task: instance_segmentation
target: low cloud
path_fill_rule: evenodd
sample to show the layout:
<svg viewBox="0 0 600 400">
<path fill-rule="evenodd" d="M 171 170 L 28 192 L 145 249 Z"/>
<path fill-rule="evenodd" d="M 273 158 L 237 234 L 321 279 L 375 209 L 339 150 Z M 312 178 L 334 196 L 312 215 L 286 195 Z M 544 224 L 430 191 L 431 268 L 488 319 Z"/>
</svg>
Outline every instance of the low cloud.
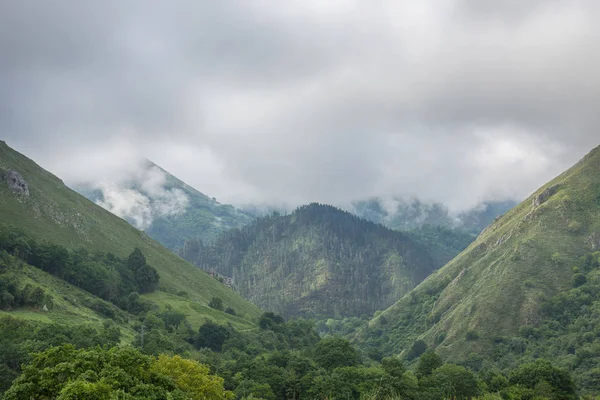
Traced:
<svg viewBox="0 0 600 400">
<path fill-rule="evenodd" d="M 147 229 L 152 223 L 155 218 L 172 216 L 177 215 L 185 211 L 189 204 L 189 197 L 180 188 L 168 188 L 166 174 L 159 168 L 146 162 L 142 161 L 137 163 L 138 168 L 132 169 L 129 174 L 119 174 L 117 180 L 113 178 L 110 182 L 102 180 L 86 184 L 87 188 L 99 192 L 99 198 L 95 200 L 97 204 L 117 215 L 129 221 L 139 229 Z"/>
<path fill-rule="evenodd" d="M 200 2 L 190 0 L 78 2 L 59 0 L 30 6 L 27 1 L 0 1 L 0 136 L 69 182 L 101 182 L 105 170 L 124 171 L 133 160 L 147 157 L 196 188 L 224 202 L 298 205 L 312 200 L 342 205 L 371 196 L 415 198 L 445 202 L 451 210 L 465 209 L 484 200 L 509 197 L 521 199 L 571 165 L 599 143 L 600 71 L 600 3 L 594 0 L 547 0 L 486 2 L 471 0 L 431 0 L 415 2 L 304 1 L 284 3 L 272 0 Z"/>
</svg>

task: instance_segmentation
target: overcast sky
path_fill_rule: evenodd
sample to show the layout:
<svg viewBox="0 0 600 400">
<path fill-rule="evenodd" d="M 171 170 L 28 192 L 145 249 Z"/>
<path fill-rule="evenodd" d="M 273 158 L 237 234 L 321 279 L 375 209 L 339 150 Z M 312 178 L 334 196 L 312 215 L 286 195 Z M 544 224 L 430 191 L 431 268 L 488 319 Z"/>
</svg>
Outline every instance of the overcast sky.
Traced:
<svg viewBox="0 0 600 400">
<path fill-rule="evenodd" d="M 596 0 L 417 1 L 267 0 L 165 1 L 133 0 L 77 1 L 4 0 L 0 2 L 0 137 L 70 183 L 116 179 L 140 157 L 147 157 L 195 187 L 225 203 L 298 203 L 317 201 L 339 204 L 366 197 L 408 195 L 444 202 L 456 210 L 485 199 L 510 196 L 521 198 L 572 164 L 600 142 L 600 2 Z"/>
</svg>

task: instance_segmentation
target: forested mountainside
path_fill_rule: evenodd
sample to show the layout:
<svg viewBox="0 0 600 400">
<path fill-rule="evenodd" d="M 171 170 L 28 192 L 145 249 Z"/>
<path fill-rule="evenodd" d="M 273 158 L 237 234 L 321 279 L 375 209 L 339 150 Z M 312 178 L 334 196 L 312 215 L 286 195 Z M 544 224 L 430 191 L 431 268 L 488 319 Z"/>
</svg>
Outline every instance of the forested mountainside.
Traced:
<svg viewBox="0 0 600 400">
<path fill-rule="evenodd" d="M 533 358 L 546 357 L 554 359 L 561 365 L 575 371 L 578 385 L 589 392 L 598 393 L 600 388 L 597 377 L 600 365 L 600 290 L 598 277 L 600 266 L 600 146 L 571 168 L 541 188 L 486 229 L 467 249 L 384 312 L 374 318 L 360 336 L 363 346 L 384 349 L 384 354 L 401 354 L 410 358 L 431 347 L 444 357 L 455 361 L 473 359 L 499 367 L 508 367 Z"/>
<path fill-rule="evenodd" d="M 188 241 L 181 252 L 183 257 L 206 270 L 232 277 L 235 287 L 243 296 L 266 310 L 277 312 L 287 317 L 300 315 L 328 317 L 369 314 L 386 307 L 412 288 L 434 270 L 435 265 L 425 248 L 406 235 L 367 221 L 334 207 L 320 204 L 311 204 L 300 208 L 288 215 L 274 215 L 261 218 L 243 228 L 226 232 L 211 245 L 205 245 L 198 241 Z"/>
<path fill-rule="evenodd" d="M 227 204 L 221 204 L 217 200 L 198 191 L 149 160 L 145 160 L 140 166 L 141 171 L 122 187 L 109 188 L 113 191 L 133 191 L 144 199 L 144 217 L 148 226 L 137 226 L 145 231 L 148 236 L 174 251 L 180 248 L 187 239 L 198 237 L 205 241 L 210 241 L 226 230 L 243 226 L 251 221 L 254 217 Z M 111 209 L 110 200 L 106 198 L 109 189 L 98 188 L 91 185 L 81 185 L 75 189 L 91 200 Z M 144 182 L 144 178 L 155 179 L 160 178 L 160 187 L 156 188 L 153 182 Z M 123 217 L 134 225 L 140 224 L 133 216 L 123 215 Z"/>
<path fill-rule="evenodd" d="M 465 249 L 475 240 L 477 235 L 458 228 L 452 228 L 441 226 L 424 225 L 418 228 L 405 232 L 411 238 L 424 246 L 434 262 L 436 269 L 444 265 Z"/>
</svg>

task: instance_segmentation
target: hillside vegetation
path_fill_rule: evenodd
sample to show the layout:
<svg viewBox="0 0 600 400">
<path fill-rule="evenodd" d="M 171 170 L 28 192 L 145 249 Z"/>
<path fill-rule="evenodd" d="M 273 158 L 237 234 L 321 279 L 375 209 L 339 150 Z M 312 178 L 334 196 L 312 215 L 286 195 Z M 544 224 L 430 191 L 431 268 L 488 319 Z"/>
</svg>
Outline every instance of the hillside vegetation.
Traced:
<svg viewBox="0 0 600 400">
<path fill-rule="evenodd" d="M 121 259 L 127 258 L 135 248 L 139 248 L 149 264 L 157 271 L 160 278 L 157 290 L 141 296 L 161 308 L 170 305 L 185 312 L 197 327 L 205 317 L 215 320 L 228 321 L 240 327 L 253 327 L 251 320 L 259 316 L 259 309 L 196 267 L 188 263 L 124 221 L 66 187 L 62 181 L 40 167 L 32 161 L 0 142 L 0 174 L 3 178 L 0 182 L 0 210 L 4 228 L 11 229 L 17 227 L 27 237 L 39 242 L 61 246 L 70 251 L 77 251 L 82 248 L 91 253 L 99 252 L 112 254 Z M 216 311 L 207 305 L 213 297 L 221 298 L 225 306 L 235 309 L 238 316 Z M 17 171 L 27 186 L 27 193 L 9 187 L 14 174 L 10 171 Z"/>
<path fill-rule="evenodd" d="M 291 215 L 277 215 L 260 218 L 244 228 L 227 232 L 209 246 L 195 240 L 188 242 L 181 253 L 183 257 L 208 270 L 213 270 L 223 275 L 232 277 L 236 289 L 246 298 L 263 308 L 287 316 L 308 316 L 327 317 L 370 314 L 379 309 L 385 308 L 412 288 L 434 270 L 435 265 L 425 248 L 414 241 L 407 235 L 370 222 L 331 206 L 313 204 L 296 209 Z"/>
<path fill-rule="evenodd" d="M 596 148 L 573 167 L 541 188 L 486 229 L 467 249 L 387 310 L 372 320 L 359 338 L 365 347 L 383 347 L 385 353 L 401 353 L 409 359 L 429 347 L 451 360 L 467 360 L 475 354 L 496 365 L 519 363 L 525 357 L 547 356 L 557 358 L 566 366 L 574 369 L 581 365 L 576 359 L 577 352 L 593 350 L 590 356 L 581 358 L 588 363 L 587 370 L 598 363 L 594 359 L 600 340 L 595 334 L 585 336 L 585 332 L 595 332 L 600 323 L 597 312 L 596 276 L 598 272 L 597 254 L 590 254 L 600 249 L 600 148 Z"/>
</svg>

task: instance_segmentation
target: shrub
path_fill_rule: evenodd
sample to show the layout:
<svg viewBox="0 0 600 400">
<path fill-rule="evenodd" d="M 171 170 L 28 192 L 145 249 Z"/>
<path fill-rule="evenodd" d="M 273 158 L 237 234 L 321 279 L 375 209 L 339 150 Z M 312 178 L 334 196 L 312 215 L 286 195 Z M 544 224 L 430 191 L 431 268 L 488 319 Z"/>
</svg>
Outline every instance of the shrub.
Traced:
<svg viewBox="0 0 600 400">
<path fill-rule="evenodd" d="M 223 305 L 223 300 L 218 297 L 212 297 L 212 298 L 208 305 L 209 305 L 209 307 L 222 311 L 224 306 Z"/>
<path fill-rule="evenodd" d="M 225 310 L 225 312 L 231 315 L 234 315 L 235 317 L 236 313 L 235 310 L 231 307 L 227 307 Z"/>
</svg>

